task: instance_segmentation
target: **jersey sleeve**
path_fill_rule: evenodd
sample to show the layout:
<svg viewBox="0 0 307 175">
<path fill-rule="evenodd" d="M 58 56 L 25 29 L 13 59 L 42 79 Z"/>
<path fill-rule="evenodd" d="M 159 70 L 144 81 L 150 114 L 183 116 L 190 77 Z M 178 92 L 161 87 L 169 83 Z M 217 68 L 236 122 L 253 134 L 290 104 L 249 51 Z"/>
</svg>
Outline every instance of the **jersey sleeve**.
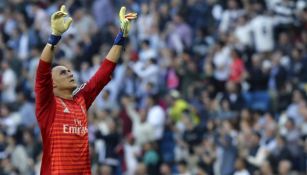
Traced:
<svg viewBox="0 0 307 175">
<path fill-rule="evenodd" d="M 53 91 L 52 79 L 51 74 L 51 64 L 44 61 L 40 59 L 36 73 L 35 88 L 36 99 L 35 101 L 36 109 L 36 113 L 37 119 L 40 124 L 46 123 L 50 120 L 51 112 L 52 109 L 55 105 L 55 101 Z"/>
<path fill-rule="evenodd" d="M 115 68 L 116 65 L 117 64 L 107 59 L 104 59 L 101 65 L 97 71 L 94 75 L 88 82 L 83 84 L 76 90 L 74 94 L 78 95 L 82 95 L 85 101 L 86 107 L 87 110 L 91 105 L 97 96 L 106 84 L 111 80 L 111 76 Z"/>
</svg>

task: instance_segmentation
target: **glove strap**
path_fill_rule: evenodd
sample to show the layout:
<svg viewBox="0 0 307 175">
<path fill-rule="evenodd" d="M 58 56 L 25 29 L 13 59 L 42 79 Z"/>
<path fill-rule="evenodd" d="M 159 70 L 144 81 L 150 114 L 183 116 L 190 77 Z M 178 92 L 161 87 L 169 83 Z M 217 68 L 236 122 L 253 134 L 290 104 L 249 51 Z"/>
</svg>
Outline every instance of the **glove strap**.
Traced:
<svg viewBox="0 0 307 175">
<path fill-rule="evenodd" d="M 119 45 L 123 46 L 125 43 L 126 37 L 123 36 L 123 32 L 121 30 L 117 35 L 114 41 L 114 45 Z"/>
<path fill-rule="evenodd" d="M 59 36 L 51 34 L 48 39 L 47 43 L 48 43 L 54 46 L 55 45 L 60 41 L 61 37 L 62 36 Z"/>
</svg>

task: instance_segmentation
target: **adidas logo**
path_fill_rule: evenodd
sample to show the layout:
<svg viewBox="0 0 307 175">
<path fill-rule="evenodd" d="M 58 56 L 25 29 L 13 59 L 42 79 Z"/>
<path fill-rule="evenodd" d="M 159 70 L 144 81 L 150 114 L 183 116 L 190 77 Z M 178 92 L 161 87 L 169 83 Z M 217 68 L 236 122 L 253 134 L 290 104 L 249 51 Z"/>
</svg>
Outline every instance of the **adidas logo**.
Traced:
<svg viewBox="0 0 307 175">
<path fill-rule="evenodd" d="M 67 107 L 66 109 L 65 107 L 64 112 L 65 113 L 70 113 L 70 112 Z"/>
</svg>

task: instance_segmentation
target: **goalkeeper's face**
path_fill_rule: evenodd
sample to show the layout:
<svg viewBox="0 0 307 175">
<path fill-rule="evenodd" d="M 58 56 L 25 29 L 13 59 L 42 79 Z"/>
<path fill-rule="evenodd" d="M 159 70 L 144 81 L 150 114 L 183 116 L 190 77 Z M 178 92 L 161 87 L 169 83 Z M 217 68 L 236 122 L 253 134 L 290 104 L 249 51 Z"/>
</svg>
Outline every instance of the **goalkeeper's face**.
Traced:
<svg viewBox="0 0 307 175">
<path fill-rule="evenodd" d="M 53 88 L 57 88 L 59 90 L 69 90 L 73 91 L 77 86 L 77 83 L 74 78 L 73 75 L 72 71 L 67 68 L 64 66 L 57 66 L 52 69 L 52 76 L 53 84 Z"/>
</svg>

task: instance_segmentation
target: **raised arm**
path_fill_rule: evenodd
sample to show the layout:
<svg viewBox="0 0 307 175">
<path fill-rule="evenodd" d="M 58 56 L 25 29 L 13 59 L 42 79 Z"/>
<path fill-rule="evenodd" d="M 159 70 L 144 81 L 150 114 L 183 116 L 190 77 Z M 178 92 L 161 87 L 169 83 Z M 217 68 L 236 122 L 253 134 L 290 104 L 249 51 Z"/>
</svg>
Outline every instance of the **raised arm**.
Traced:
<svg viewBox="0 0 307 175">
<path fill-rule="evenodd" d="M 55 12 L 51 17 L 51 26 L 52 32 L 50 36 L 49 35 L 48 43 L 45 47 L 41 55 L 41 58 L 39 58 L 45 62 L 50 63 L 51 63 L 53 58 L 54 52 L 55 47 L 61 38 L 61 36 L 69 27 L 72 22 L 72 18 L 71 17 L 67 17 L 68 13 L 67 13 L 65 5 L 62 5 L 60 11 Z"/>
<path fill-rule="evenodd" d="M 68 16 L 64 4 L 60 10 L 54 13 L 51 18 L 51 23 L 52 33 L 49 38 L 48 42 L 42 52 L 39 63 L 36 73 L 35 87 L 36 101 L 36 110 L 38 119 L 40 119 L 40 116 L 43 116 L 43 111 L 46 111 L 46 108 L 52 104 L 54 99 L 52 98 L 54 97 L 53 90 L 51 72 L 51 65 L 54 54 L 55 47 L 61 38 L 62 33 L 64 33 L 69 27 L 72 21 L 72 18 L 68 17 L 65 21 L 64 17 Z"/>
<path fill-rule="evenodd" d="M 135 13 L 131 13 L 125 14 L 126 12 L 126 8 L 122 7 L 119 13 L 119 17 L 121 25 L 121 29 L 115 39 L 112 47 L 103 61 L 100 67 L 92 78 L 86 83 L 82 85 L 81 85 L 79 89 L 75 91 L 75 95 L 77 93 L 82 94 L 85 100 L 87 110 L 88 109 L 96 97 L 107 83 L 111 80 L 111 76 L 115 68 L 115 66 L 121 54 L 122 50 L 123 47 L 128 36 L 128 34 L 130 27 L 130 20 L 133 20 L 137 18 L 137 14 Z"/>
<path fill-rule="evenodd" d="M 118 60 L 118 59 L 120 56 L 122 48 L 125 43 L 125 41 L 128 36 L 128 35 L 130 28 L 130 20 L 133 20 L 137 18 L 137 14 L 135 13 L 130 13 L 126 14 L 126 9 L 125 7 L 121 7 L 119 14 L 120 25 L 121 31 L 120 31 L 115 39 L 113 47 L 111 49 L 107 55 L 106 58 L 111 61 L 116 63 Z"/>
</svg>

